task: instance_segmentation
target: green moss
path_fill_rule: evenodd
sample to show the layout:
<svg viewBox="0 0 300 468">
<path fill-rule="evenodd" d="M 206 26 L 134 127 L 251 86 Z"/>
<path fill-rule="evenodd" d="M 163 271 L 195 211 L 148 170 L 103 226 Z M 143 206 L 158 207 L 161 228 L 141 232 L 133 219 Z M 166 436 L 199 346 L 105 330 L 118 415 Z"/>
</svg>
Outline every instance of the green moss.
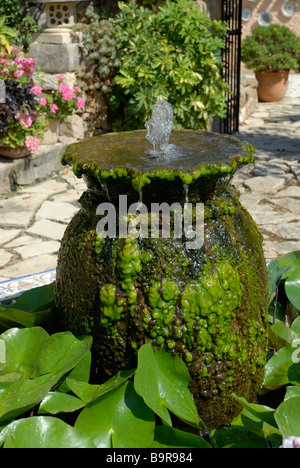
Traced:
<svg viewBox="0 0 300 468">
<path fill-rule="evenodd" d="M 101 303 L 100 310 L 101 311 L 100 318 L 100 322 L 102 326 L 106 327 L 110 326 L 113 322 L 121 319 L 123 315 L 124 311 L 124 305 L 125 299 L 120 297 L 117 301 L 116 299 L 116 286 L 112 284 L 103 285 L 100 291 L 100 299 Z"/>
</svg>

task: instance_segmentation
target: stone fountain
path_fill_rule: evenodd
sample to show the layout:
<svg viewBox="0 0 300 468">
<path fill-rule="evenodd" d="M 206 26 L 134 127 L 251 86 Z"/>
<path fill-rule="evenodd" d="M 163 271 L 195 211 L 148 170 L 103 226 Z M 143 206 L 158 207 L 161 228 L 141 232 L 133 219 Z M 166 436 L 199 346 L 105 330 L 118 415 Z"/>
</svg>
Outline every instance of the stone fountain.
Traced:
<svg viewBox="0 0 300 468">
<path fill-rule="evenodd" d="M 64 154 L 63 165 L 71 164 L 76 176 L 85 178 L 87 189 L 81 199 L 81 209 L 67 228 L 60 250 L 57 269 L 56 306 L 62 327 L 78 335 L 90 333 L 93 337 L 93 365 L 99 382 L 107 380 L 120 370 L 136 367 L 137 350 L 147 341 L 159 349 L 164 349 L 184 360 L 191 376 L 191 387 L 200 416 L 210 428 L 227 425 L 241 410 L 232 396 L 232 392 L 254 402 L 263 380 L 267 349 L 267 321 L 268 290 L 267 270 L 262 248 L 262 238 L 254 221 L 240 203 L 238 194 L 229 182 L 236 171 L 253 161 L 253 147 L 230 136 L 191 130 L 172 130 L 172 109 L 168 103 L 161 101 L 154 107 L 152 119 L 146 123 L 147 130 L 106 134 L 71 145 Z"/>
</svg>

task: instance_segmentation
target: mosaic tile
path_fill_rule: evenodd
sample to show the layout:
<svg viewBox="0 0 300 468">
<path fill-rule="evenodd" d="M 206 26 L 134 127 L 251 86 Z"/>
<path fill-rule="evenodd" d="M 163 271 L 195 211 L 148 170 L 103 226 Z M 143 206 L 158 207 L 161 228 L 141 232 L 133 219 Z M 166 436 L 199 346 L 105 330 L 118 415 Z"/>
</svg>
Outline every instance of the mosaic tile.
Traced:
<svg viewBox="0 0 300 468">
<path fill-rule="evenodd" d="M 31 289 L 49 284 L 56 280 L 56 269 L 52 269 L 54 270 L 50 270 L 36 274 L 22 277 L 0 283 L 0 301 L 13 298 Z"/>
</svg>

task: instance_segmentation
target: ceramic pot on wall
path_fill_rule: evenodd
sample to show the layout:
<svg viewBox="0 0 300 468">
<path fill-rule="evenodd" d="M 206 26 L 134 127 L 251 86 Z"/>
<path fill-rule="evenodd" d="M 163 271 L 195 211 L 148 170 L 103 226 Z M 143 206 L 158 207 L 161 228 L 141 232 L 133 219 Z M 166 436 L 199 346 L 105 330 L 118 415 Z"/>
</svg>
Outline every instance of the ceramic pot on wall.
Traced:
<svg viewBox="0 0 300 468">
<path fill-rule="evenodd" d="M 0 157 L 2 157 L 10 159 L 20 159 L 30 154 L 30 152 L 25 146 L 14 148 L 7 146 L 0 145 Z"/>
</svg>

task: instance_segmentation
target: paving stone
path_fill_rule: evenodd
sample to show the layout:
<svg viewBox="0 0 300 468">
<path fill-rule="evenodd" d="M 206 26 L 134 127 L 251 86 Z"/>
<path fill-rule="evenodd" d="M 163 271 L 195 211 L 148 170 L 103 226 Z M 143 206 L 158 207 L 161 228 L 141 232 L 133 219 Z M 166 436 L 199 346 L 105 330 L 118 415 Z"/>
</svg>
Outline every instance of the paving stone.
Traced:
<svg viewBox="0 0 300 468">
<path fill-rule="evenodd" d="M 17 195 L 13 197 L 8 199 L 4 199 L 0 200 L 0 227 L 25 228 L 29 227 L 34 218 L 35 212 L 39 207 L 41 203 L 40 198 L 30 194 Z"/>
<path fill-rule="evenodd" d="M 0 245 L 2 245 L 6 244 L 19 235 L 21 231 L 20 230 L 12 229 L 7 230 L 1 229 L 0 230 Z"/>
<path fill-rule="evenodd" d="M 300 186 L 296 185 L 292 185 L 283 190 L 279 191 L 278 193 L 274 195 L 274 198 L 283 198 L 287 197 L 300 198 Z"/>
<path fill-rule="evenodd" d="M 252 192 L 257 193 L 275 194 L 282 188 L 283 188 L 287 180 L 285 177 L 269 176 L 262 177 L 264 176 L 259 176 L 244 180 L 244 185 L 252 191 Z"/>
<path fill-rule="evenodd" d="M 53 240 L 61 240 L 67 227 L 67 225 L 62 224 L 58 223 L 48 220 L 41 220 L 39 221 L 38 221 L 30 228 L 26 231 L 30 234 L 33 234 Z"/>
<path fill-rule="evenodd" d="M 296 242 L 291 241 L 275 242 L 271 242 L 266 241 L 264 244 L 267 250 L 272 252 L 272 251 L 276 254 L 275 257 L 278 257 L 285 254 L 293 251 L 300 250 L 300 241 Z"/>
<path fill-rule="evenodd" d="M 37 238 L 37 242 L 22 246 L 22 247 L 15 248 L 15 251 L 19 253 L 21 256 L 21 258 L 25 260 L 32 257 L 48 254 L 50 255 L 53 254 L 57 254 L 59 250 L 60 246 L 60 242 L 54 241 L 42 241 L 38 239 Z"/>
<path fill-rule="evenodd" d="M 298 199 L 290 198 L 275 198 L 277 199 L 273 199 L 273 203 L 282 207 L 286 209 L 295 214 L 300 214 L 300 203 Z"/>
<path fill-rule="evenodd" d="M 18 237 L 11 242 L 7 243 L 5 246 L 6 248 L 13 249 L 16 247 L 20 247 L 25 245 L 29 245 L 33 243 L 40 242 L 42 242 L 42 239 L 36 238 L 25 234 Z"/>
<path fill-rule="evenodd" d="M 60 202 L 71 203 L 79 208 L 80 208 L 79 198 L 81 197 L 81 193 L 74 189 L 70 189 L 58 194 L 53 195 L 48 199 L 51 201 L 56 202 Z"/>
<path fill-rule="evenodd" d="M 56 268 L 57 264 L 57 257 L 52 255 L 40 255 L 8 266 L 0 270 L 0 276 L 2 276 L 11 279 L 28 275 L 32 275 L 41 272 Z"/>
<path fill-rule="evenodd" d="M 36 213 L 36 221 L 40 220 L 45 219 L 64 222 L 68 222 L 71 220 L 78 210 L 78 208 L 69 203 L 60 202 L 56 202 L 46 201 Z"/>
<path fill-rule="evenodd" d="M 264 209 L 249 209 L 248 210 L 258 226 L 265 225 L 271 225 L 273 224 L 278 225 L 284 223 L 289 223 L 294 221 L 298 221 L 299 215 L 295 215 L 291 213 L 286 213 L 275 211 Z"/>
<path fill-rule="evenodd" d="M 12 254 L 3 249 L 0 249 L 0 268 L 1 268 L 8 264 L 12 258 L 13 256 Z"/>
<path fill-rule="evenodd" d="M 67 188 L 67 183 L 65 182 L 61 179 L 58 180 L 54 179 L 50 179 L 32 186 L 25 187 L 19 192 L 22 193 L 27 193 L 36 194 L 45 193 L 50 195 L 53 194 L 60 193 L 66 190 Z"/>
<path fill-rule="evenodd" d="M 265 229 L 272 234 L 275 234 L 278 238 L 279 239 L 285 239 L 297 241 L 300 239 L 300 222 L 296 223 L 290 222 L 292 223 L 284 223 L 276 225 L 265 225 L 259 226 L 262 228 L 260 229 Z"/>
</svg>

